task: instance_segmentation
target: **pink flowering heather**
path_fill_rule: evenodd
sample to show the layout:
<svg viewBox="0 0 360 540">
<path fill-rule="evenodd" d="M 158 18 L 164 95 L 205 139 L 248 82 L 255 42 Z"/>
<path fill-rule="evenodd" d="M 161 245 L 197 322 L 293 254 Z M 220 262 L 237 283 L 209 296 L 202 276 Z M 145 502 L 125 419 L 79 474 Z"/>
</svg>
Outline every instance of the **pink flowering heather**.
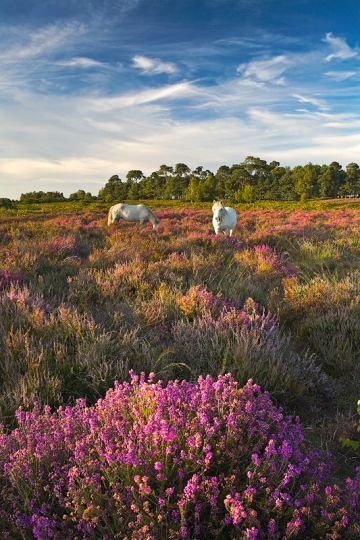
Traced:
<svg viewBox="0 0 360 540">
<path fill-rule="evenodd" d="M 61 257 L 79 254 L 79 248 L 78 241 L 76 236 L 72 234 L 68 234 L 67 236 L 54 236 L 50 239 L 47 242 L 44 246 L 44 249 Z"/>
<path fill-rule="evenodd" d="M 267 267 L 283 274 L 287 276 L 293 275 L 295 272 L 295 268 L 288 264 L 285 264 L 281 257 L 274 249 L 269 246 L 265 244 L 261 244 L 254 247 L 255 256 L 259 264 Z"/>
<path fill-rule="evenodd" d="M 198 286 L 194 286 L 189 289 L 187 293 L 178 297 L 177 304 L 181 312 L 190 318 L 199 317 L 204 317 L 209 327 L 216 327 L 220 329 L 231 331 L 242 327 L 249 328 L 255 326 L 271 329 L 276 325 L 275 319 L 269 314 L 265 314 L 265 310 L 255 302 L 251 297 L 242 306 L 239 302 L 226 298 L 222 298 L 220 294 L 215 294 L 204 287 Z"/>
<path fill-rule="evenodd" d="M 164 384 L 132 374 L 130 383 L 118 384 L 91 408 L 81 400 L 73 407 L 59 408 L 54 414 L 47 408 L 29 413 L 18 411 L 19 428 L 0 436 L 0 527 L 2 538 L 104 538 L 159 539 L 242 538 L 250 539 L 311 538 L 356 538 L 360 532 L 356 520 L 359 507 L 360 478 L 348 479 L 343 488 L 328 482 L 329 467 L 321 462 L 317 453 L 306 448 L 299 420 L 287 416 L 272 404 L 270 397 L 250 381 L 241 389 L 230 375 L 200 378 L 197 383 L 173 381 Z"/>
<path fill-rule="evenodd" d="M 0 270 L 0 290 L 8 287 L 14 284 L 20 284 L 20 286 L 23 282 L 23 278 L 19 271 L 17 272 L 5 270 Z"/>
</svg>

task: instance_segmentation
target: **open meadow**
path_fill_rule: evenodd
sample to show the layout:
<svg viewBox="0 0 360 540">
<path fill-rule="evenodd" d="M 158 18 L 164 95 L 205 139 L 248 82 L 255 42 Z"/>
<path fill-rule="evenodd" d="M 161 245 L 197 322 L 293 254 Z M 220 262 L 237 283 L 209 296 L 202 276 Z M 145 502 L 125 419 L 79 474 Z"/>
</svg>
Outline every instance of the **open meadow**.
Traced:
<svg viewBox="0 0 360 540">
<path fill-rule="evenodd" d="M 359 458 L 356 405 L 360 395 L 360 200 L 237 205 L 238 225 L 233 238 L 213 235 L 210 204 L 182 206 L 174 202 L 148 203 L 162 222 L 160 230 L 123 222 L 106 227 L 108 205 L 98 203 L 19 206 L 0 212 L 0 421 L 3 425 L 0 448 L 0 538 L 118 538 L 122 539 L 229 538 L 264 539 L 287 538 L 357 538 L 360 534 L 358 517 L 360 479 L 354 470 Z M 299 416 L 301 423 L 285 415 Z"/>
</svg>

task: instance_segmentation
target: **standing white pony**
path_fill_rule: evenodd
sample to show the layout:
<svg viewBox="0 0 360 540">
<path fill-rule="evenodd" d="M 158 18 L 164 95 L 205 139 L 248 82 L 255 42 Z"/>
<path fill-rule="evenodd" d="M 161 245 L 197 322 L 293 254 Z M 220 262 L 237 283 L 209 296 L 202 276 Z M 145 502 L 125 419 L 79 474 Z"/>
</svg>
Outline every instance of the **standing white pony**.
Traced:
<svg viewBox="0 0 360 540">
<path fill-rule="evenodd" d="M 108 220 L 107 224 L 110 225 L 117 222 L 121 219 L 131 222 L 138 222 L 142 224 L 146 222 L 151 222 L 154 230 L 157 230 L 160 224 L 159 220 L 149 208 L 142 204 L 135 205 L 131 205 L 122 203 L 118 203 L 110 208 L 108 215 Z"/>
<path fill-rule="evenodd" d="M 237 222 L 237 216 L 236 212 L 233 208 L 229 207 L 225 207 L 222 201 L 214 201 L 212 207 L 213 217 L 212 221 L 216 236 L 221 230 L 225 235 L 228 230 L 229 232 L 229 236 L 232 236 L 234 230 L 235 230 Z"/>
</svg>

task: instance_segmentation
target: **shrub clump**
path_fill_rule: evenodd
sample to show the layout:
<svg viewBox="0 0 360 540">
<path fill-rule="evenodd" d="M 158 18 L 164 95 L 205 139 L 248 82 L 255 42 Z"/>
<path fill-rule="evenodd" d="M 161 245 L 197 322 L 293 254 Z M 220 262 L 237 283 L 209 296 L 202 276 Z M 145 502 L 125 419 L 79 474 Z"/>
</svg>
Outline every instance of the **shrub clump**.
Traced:
<svg viewBox="0 0 360 540">
<path fill-rule="evenodd" d="M 20 286 L 23 282 L 23 277 L 20 272 L 13 272 L 6 270 L 0 270 L 0 290 L 5 289 L 9 287 L 13 284 L 20 284 Z"/>
<path fill-rule="evenodd" d="M 171 381 L 166 384 L 132 374 L 131 382 L 118 384 L 91 408 L 80 399 L 74 407 L 61 407 L 53 413 L 48 409 L 17 413 L 19 427 L 11 432 L 0 435 L 0 527 L 3 539 L 17 534 L 28 538 L 98 538 L 159 539 L 242 538 L 246 539 L 315 538 L 356 538 L 360 533 L 355 515 L 359 507 L 360 478 L 348 479 L 343 487 L 329 484 L 329 467 L 323 463 L 316 452 L 306 447 L 301 426 L 296 418 L 286 416 L 272 404 L 270 396 L 250 381 L 241 389 L 230 375 L 200 378 L 197 383 Z"/>
</svg>

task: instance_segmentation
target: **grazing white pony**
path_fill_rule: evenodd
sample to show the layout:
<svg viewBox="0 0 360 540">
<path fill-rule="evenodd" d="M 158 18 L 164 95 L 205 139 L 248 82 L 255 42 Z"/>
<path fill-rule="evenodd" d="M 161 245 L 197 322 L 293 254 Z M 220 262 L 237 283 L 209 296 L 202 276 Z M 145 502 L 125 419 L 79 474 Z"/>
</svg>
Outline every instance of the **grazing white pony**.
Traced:
<svg viewBox="0 0 360 540">
<path fill-rule="evenodd" d="M 157 230 L 160 224 L 159 220 L 149 208 L 142 204 L 135 205 L 131 205 L 122 203 L 118 203 L 110 208 L 108 215 L 108 220 L 107 224 L 110 225 L 117 222 L 121 219 L 131 222 L 138 222 L 142 224 L 146 222 L 151 222 L 154 230 Z"/>
<path fill-rule="evenodd" d="M 233 208 L 229 207 L 225 207 L 222 201 L 213 201 L 212 211 L 213 213 L 213 219 L 212 221 L 216 236 L 221 230 L 225 235 L 228 230 L 229 232 L 229 236 L 232 236 L 234 230 L 235 230 L 237 222 L 237 216 L 236 212 Z"/>
</svg>

